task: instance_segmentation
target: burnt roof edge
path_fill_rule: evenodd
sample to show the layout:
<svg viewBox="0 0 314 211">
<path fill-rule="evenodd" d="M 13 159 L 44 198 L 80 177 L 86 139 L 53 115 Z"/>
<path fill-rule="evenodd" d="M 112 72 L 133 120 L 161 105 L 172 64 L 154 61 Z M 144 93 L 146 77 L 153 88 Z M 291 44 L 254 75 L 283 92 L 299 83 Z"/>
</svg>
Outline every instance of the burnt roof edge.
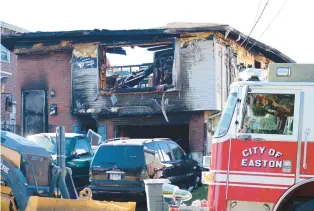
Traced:
<svg viewBox="0 0 314 211">
<path fill-rule="evenodd" d="M 216 26 L 204 27 L 184 28 L 177 28 L 165 29 L 165 33 L 169 32 L 177 34 L 180 33 L 191 33 L 195 32 L 195 33 L 199 32 L 210 31 L 225 33 L 226 31 L 230 31 L 230 33 L 232 33 L 238 36 L 240 36 L 240 40 L 239 41 L 233 40 L 235 41 L 240 45 L 248 36 L 228 25 L 220 25 Z M 271 53 L 275 56 L 279 57 L 283 60 L 289 63 L 296 63 L 296 61 L 295 61 L 275 48 L 274 48 L 263 43 L 251 37 L 249 37 L 249 44 L 253 45 L 253 44 L 257 47 L 263 50 Z"/>
<path fill-rule="evenodd" d="M 87 36 L 122 36 L 135 35 L 139 34 L 144 35 L 177 35 L 183 33 L 194 33 L 208 31 L 225 33 L 227 31 L 237 36 L 240 36 L 240 40 L 237 41 L 233 39 L 235 41 L 239 44 L 248 36 L 228 25 L 217 25 L 215 26 L 205 26 L 189 28 L 169 28 L 147 29 L 141 29 L 119 30 L 97 30 L 99 29 L 91 30 L 80 30 L 70 31 L 48 32 L 40 32 L 20 33 L 12 35 L 5 35 L 1 37 L 1 41 L 5 47 L 12 51 L 17 42 L 23 41 L 24 42 L 30 41 L 34 41 L 38 39 L 38 42 L 44 42 L 50 39 L 54 39 L 54 40 L 58 37 L 60 40 L 65 39 L 72 39 L 76 37 Z M 266 52 L 268 52 L 286 62 L 291 63 L 297 63 L 289 57 L 278 50 L 272 47 L 262 43 L 250 37 L 249 42 L 252 45 L 254 42 L 256 47 Z"/>
</svg>

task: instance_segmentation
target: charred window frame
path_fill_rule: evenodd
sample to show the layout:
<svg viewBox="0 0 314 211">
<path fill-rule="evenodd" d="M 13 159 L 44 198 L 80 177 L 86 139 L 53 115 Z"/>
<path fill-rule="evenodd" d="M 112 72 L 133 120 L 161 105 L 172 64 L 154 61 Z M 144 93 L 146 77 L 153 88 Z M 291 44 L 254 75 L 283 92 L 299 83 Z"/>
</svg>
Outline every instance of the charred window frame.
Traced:
<svg viewBox="0 0 314 211">
<path fill-rule="evenodd" d="M 171 39 L 167 39 L 150 41 L 140 42 L 124 42 L 123 45 L 118 43 L 105 43 L 99 44 L 98 58 L 99 64 L 98 62 L 99 75 L 98 79 L 99 81 L 98 85 L 101 92 L 109 92 L 114 91 L 115 93 L 132 92 L 141 92 L 168 91 L 180 90 L 180 44 L 179 39 L 173 38 Z M 136 47 L 146 48 L 150 51 L 154 51 L 153 63 L 145 63 L 136 65 L 114 66 L 110 66 L 107 62 L 107 57 L 105 53 L 115 52 L 124 55 L 122 47 Z M 139 71 L 132 71 L 132 67 L 138 67 Z M 112 75 L 107 77 L 107 70 L 111 71 Z M 126 70 L 122 70 L 129 68 L 129 74 L 125 75 Z"/>
</svg>

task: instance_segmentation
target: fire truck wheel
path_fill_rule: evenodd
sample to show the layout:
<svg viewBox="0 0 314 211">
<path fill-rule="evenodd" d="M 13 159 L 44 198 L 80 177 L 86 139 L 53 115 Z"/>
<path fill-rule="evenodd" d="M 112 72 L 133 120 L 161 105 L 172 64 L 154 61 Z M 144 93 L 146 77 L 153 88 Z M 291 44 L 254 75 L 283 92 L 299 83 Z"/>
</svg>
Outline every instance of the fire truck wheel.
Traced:
<svg viewBox="0 0 314 211">
<path fill-rule="evenodd" d="M 314 200 L 311 200 L 307 202 L 296 209 L 295 211 L 313 211 L 314 209 Z"/>
</svg>

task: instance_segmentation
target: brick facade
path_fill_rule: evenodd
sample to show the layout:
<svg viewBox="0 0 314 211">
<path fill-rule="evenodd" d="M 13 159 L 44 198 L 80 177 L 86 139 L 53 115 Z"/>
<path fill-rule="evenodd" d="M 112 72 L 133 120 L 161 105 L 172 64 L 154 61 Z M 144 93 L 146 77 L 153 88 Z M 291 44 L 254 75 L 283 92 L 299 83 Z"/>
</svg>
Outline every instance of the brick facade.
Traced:
<svg viewBox="0 0 314 211">
<path fill-rule="evenodd" d="M 105 124 L 106 122 L 106 133 L 107 139 L 115 138 L 115 127 L 114 123 L 113 123 L 109 121 L 104 121 Z"/>
<path fill-rule="evenodd" d="M 78 118 L 71 116 L 70 112 L 71 104 L 71 68 L 69 62 L 71 58 L 71 53 L 53 53 L 37 55 L 20 55 L 17 61 L 18 71 L 16 91 L 17 91 L 17 124 L 22 126 L 21 114 L 22 110 L 21 104 L 22 98 L 22 90 L 45 90 L 48 94 L 47 98 L 48 102 L 48 110 L 50 104 L 57 104 L 58 108 L 58 112 L 57 116 L 48 116 L 48 124 L 56 126 L 61 125 L 65 126 L 66 132 L 72 132 L 72 125 L 80 123 L 79 122 Z M 51 98 L 48 91 L 52 88 L 55 90 L 55 97 Z"/>
<path fill-rule="evenodd" d="M 190 120 L 189 128 L 190 134 L 190 141 L 189 139 L 190 150 L 193 152 L 203 152 L 204 148 L 204 144 L 205 134 L 204 130 L 205 130 L 204 120 L 204 116 L 203 112 L 199 112 L 201 113 L 192 116 Z"/>
</svg>

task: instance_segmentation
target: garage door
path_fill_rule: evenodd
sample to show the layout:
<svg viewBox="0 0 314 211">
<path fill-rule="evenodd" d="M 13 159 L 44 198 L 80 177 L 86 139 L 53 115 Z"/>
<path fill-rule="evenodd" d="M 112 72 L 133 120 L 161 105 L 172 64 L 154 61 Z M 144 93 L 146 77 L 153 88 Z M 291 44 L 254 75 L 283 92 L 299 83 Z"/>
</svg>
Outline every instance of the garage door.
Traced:
<svg viewBox="0 0 314 211">
<path fill-rule="evenodd" d="M 176 142 L 181 146 L 184 151 L 189 152 L 189 125 L 187 124 L 184 124 L 180 125 L 152 125 L 130 126 L 117 126 L 118 133 L 120 137 L 139 138 L 169 138 Z"/>
</svg>

